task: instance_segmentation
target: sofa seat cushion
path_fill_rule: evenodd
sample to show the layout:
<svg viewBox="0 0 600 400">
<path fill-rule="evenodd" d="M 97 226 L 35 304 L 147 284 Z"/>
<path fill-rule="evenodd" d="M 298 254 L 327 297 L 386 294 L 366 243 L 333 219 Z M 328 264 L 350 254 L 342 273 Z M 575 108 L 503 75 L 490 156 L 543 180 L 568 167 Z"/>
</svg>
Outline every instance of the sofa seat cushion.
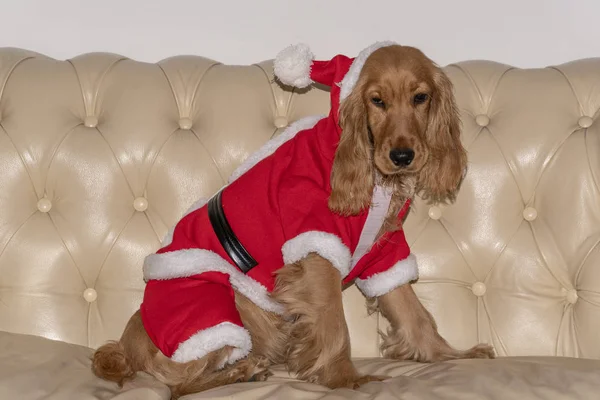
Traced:
<svg viewBox="0 0 600 400">
<path fill-rule="evenodd" d="M 116 384 L 98 379 L 91 371 L 91 357 L 94 350 L 84 347 L 34 336 L 0 332 L 0 399 L 31 400 L 137 400 L 161 400 L 170 398 L 170 393 L 167 387 L 145 374 L 141 374 L 120 391 Z"/>
<path fill-rule="evenodd" d="M 356 365 L 362 373 L 387 375 L 393 377 L 385 382 L 372 382 L 355 391 L 344 389 L 333 390 L 293 379 L 281 366 L 273 369 L 275 375 L 266 382 L 235 384 L 184 397 L 180 400 L 215 399 L 325 399 L 388 399 L 425 400 L 476 399 L 480 400 L 500 398 L 526 400 L 535 399 L 580 400 L 596 398 L 600 390 L 600 360 L 592 360 L 557 357 L 507 357 L 494 360 L 463 360 L 432 364 L 424 364 L 376 359 L 355 359 Z M 90 370 L 92 349 L 34 336 L 0 332 L 0 399 L 39 400 L 95 399 L 134 400 L 168 400 L 170 396 L 167 388 L 146 374 L 139 374 L 137 378 L 120 389 L 115 384 L 96 378 Z"/>
<path fill-rule="evenodd" d="M 424 364 L 376 359 L 354 360 L 361 373 L 380 374 L 393 377 L 385 382 L 371 382 L 356 391 L 345 389 L 332 390 L 319 386 L 298 381 L 292 378 L 282 369 L 275 369 L 275 375 L 266 382 L 235 384 L 184 397 L 180 400 L 216 399 L 243 400 L 273 399 L 338 400 L 344 399 L 357 400 L 382 400 L 386 399 L 417 400 L 452 400 L 475 399 L 479 400 L 506 399 L 531 400 L 585 400 L 596 399 L 600 390 L 600 361 L 595 360 L 555 357 L 509 357 L 493 360 L 463 360 L 432 364 Z"/>
</svg>

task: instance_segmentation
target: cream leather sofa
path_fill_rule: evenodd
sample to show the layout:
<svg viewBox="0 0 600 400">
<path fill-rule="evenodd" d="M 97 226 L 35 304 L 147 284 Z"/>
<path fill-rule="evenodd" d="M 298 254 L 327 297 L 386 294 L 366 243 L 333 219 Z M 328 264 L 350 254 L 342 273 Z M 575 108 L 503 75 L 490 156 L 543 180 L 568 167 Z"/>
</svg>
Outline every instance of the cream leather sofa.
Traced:
<svg viewBox="0 0 600 400">
<path fill-rule="evenodd" d="M 0 373 L 0 399 L 119 399 L 169 399 L 169 390 L 144 374 L 120 391 L 116 385 L 96 379 L 89 370 L 92 349 L 120 335 L 126 321 L 140 303 L 143 289 L 141 262 L 196 198 L 213 194 L 246 157 L 290 123 L 302 117 L 328 112 L 328 95 L 318 87 L 299 94 L 285 91 L 273 81 L 271 61 L 249 66 L 228 66 L 197 56 L 177 56 L 155 64 L 141 63 L 114 54 L 85 54 L 63 62 L 24 50 L 0 48 Z M 481 341 L 494 344 L 500 359 L 424 364 L 379 359 L 377 329 L 385 329 L 385 320 L 366 314 L 363 296 L 353 287 L 345 292 L 345 308 L 357 365 L 364 372 L 393 375 L 390 381 L 368 384 L 358 391 L 336 390 L 296 381 L 281 368 L 266 383 L 241 383 L 194 395 L 189 399 L 570 399 L 599 399 L 600 391 L 600 124 L 596 119 L 600 105 L 600 59 L 590 59 L 550 68 L 523 70 L 488 61 L 462 62 L 445 68 L 454 83 L 463 118 L 464 142 L 469 151 L 470 168 L 457 202 L 446 208 L 417 201 L 406 227 L 407 237 L 420 261 L 421 278 L 415 290 L 437 319 L 441 333 L 455 346 L 465 348 Z"/>
</svg>

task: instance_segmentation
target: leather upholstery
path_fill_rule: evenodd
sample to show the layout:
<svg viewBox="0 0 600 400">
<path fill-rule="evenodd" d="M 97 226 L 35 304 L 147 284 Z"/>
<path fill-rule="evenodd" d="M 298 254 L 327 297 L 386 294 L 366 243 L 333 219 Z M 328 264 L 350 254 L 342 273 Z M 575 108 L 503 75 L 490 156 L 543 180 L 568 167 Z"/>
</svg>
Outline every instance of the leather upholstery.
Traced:
<svg viewBox="0 0 600 400">
<path fill-rule="evenodd" d="M 159 247 L 159 241 L 196 198 L 212 196 L 247 156 L 287 125 L 301 117 L 328 112 L 328 95 L 319 88 L 293 94 L 272 81 L 271 61 L 250 66 L 227 66 L 202 57 L 178 56 L 153 64 L 137 62 L 114 54 L 85 54 L 63 62 L 19 49 L 0 49 L 0 331 L 35 335 L 91 347 L 119 337 L 126 322 L 141 300 L 143 285 L 141 270 L 143 257 Z M 437 320 L 441 332 L 453 345 L 463 348 L 481 341 L 492 343 L 501 356 L 543 355 L 600 358 L 600 208 L 600 125 L 595 121 L 600 104 L 600 59 L 574 61 L 554 68 L 522 70 L 497 63 L 482 61 L 462 62 L 445 68 L 454 84 L 463 119 L 463 140 L 469 152 L 469 172 L 454 206 L 431 206 L 417 200 L 406 226 L 407 238 L 419 260 L 421 278 L 415 289 Z M 345 305 L 355 357 L 378 356 L 378 330 L 386 326 L 378 315 L 367 316 L 362 295 L 353 287 L 345 291 Z"/>
<path fill-rule="evenodd" d="M 386 400 L 390 399 L 453 400 L 459 399 L 582 400 L 596 399 L 599 387 L 600 362 L 593 360 L 553 357 L 505 357 L 494 360 L 453 361 L 430 364 L 394 361 L 374 358 L 368 359 L 357 359 L 355 363 L 360 373 L 392 376 L 384 382 L 372 382 L 354 391 L 343 388 L 332 390 L 325 387 L 293 379 L 282 366 L 275 366 L 271 371 L 275 374 L 265 382 L 237 383 L 182 397 L 181 400 L 217 399 L 242 400 L 288 399 L 293 400 Z M 145 374 L 140 374 L 121 388 L 116 384 L 94 377 L 90 367 L 92 350 L 85 347 L 52 341 L 36 336 L 20 335 L 0 332 L 0 399 L 40 400 L 170 400 L 170 393 L 167 387 Z"/>
</svg>

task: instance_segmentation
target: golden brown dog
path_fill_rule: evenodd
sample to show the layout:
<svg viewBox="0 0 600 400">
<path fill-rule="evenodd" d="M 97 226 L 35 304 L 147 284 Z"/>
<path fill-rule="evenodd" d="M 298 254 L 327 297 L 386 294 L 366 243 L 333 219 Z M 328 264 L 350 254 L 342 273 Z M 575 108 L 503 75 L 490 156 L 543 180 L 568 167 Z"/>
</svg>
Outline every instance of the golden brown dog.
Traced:
<svg viewBox="0 0 600 400">
<path fill-rule="evenodd" d="M 434 202 L 453 202 L 465 171 L 467 156 L 460 140 L 460 123 L 451 83 L 445 74 L 418 49 L 401 46 L 389 46 L 373 52 L 366 61 L 353 91 L 340 105 L 340 123 L 343 133 L 335 156 L 331 178 L 330 210 L 345 216 L 354 215 L 369 206 L 375 182 L 375 170 L 381 174 L 386 185 L 393 188 L 393 196 L 386 220 L 380 232 L 399 229 L 396 216 L 407 199 L 417 195 Z M 93 357 L 93 369 L 96 375 L 122 384 L 138 371 L 145 371 L 170 387 L 174 399 L 186 394 L 240 381 L 268 379 L 270 364 L 284 364 L 301 379 L 334 388 L 356 388 L 362 384 L 385 377 L 360 375 L 351 361 L 349 335 L 343 312 L 341 276 L 328 260 L 314 253 L 298 262 L 286 265 L 277 272 L 275 289 L 271 296 L 286 308 L 283 316 L 264 311 L 239 293 L 234 297 L 245 328 L 250 332 L 253 344 L 250 355 L 230 365 L 222 366 L 223 359 L 233 350 L 227 346 L 200 359 L 180 364 L 163 355 L 153 343 L 144 329 L 139 312 L 132 316 L 120 340 L 100 347 Z M 405 284 L 380 297 L 367 300 L 369 310 L 380 312 L 391 324 L 383 339 L 382 354 L 388 358 L 429 362 L 463 358 L 494 358 L 493 348 L 481 344 L 463 351 L 452 348 L 438 333 L 435 321 L 416 296 L 410 284 Z M 389 158 L 394 148 L 412 149 L 413 161 L 401 168 Z"/>
</svg>

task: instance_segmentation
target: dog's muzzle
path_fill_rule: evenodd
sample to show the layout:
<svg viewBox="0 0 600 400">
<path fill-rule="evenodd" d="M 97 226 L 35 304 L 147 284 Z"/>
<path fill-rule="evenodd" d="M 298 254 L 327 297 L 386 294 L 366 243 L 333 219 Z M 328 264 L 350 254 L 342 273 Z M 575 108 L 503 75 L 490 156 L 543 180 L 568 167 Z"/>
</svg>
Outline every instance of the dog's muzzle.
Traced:
<svg viewBox="0 0 600 400">
<path fill-rule="evenodd" d="M 221 190 L 208 201 L 208 216 L 213 229 L 218 239 L 226 252 L 241 271 L 245 274 L 258 264 L 256 260 L 251 256 L 241 243 L 231 228 L 225 216 L 222 205 L 222 190 Z"/>
</svg>

